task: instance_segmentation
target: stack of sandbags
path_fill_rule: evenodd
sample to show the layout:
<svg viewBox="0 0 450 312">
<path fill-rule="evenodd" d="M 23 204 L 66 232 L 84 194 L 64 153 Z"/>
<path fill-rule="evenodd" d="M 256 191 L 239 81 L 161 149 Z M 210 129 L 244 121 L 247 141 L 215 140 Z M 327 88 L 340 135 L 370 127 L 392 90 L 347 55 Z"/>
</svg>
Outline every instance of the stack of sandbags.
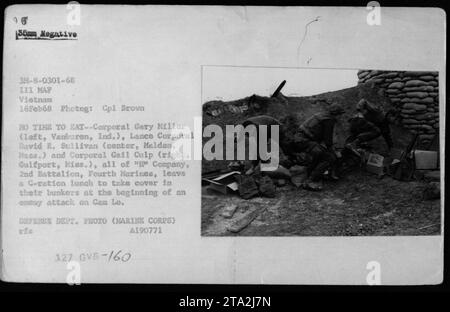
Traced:
<svg viewBox="0 0 450 312">
<path fill-rule="evenodd" d="M 429 142 L 438 131 L 439 127 L 439 95 L 438 72 L 412 71 L 389 71 L 367 70 L 361 70 L 358 72 L 359 84 L 370 82 L 376 84 L 390 100 L 395 107 L 400 110 L 400 114 L 402 118 L 403 127 L 420 132 L 420 140 L 425 143 Z"/>
<path fill-rule="evenodd" d="M 385 88 L 392 82 L 399 81 L 403 80 L 399 77 L 399 72 L 395 71 L 390 71 L 368 70 L 360 70 L 358 73 L 359 83 L 364 83 L 370 81 L 375 83 L 381 88 Z"/>
</svg>

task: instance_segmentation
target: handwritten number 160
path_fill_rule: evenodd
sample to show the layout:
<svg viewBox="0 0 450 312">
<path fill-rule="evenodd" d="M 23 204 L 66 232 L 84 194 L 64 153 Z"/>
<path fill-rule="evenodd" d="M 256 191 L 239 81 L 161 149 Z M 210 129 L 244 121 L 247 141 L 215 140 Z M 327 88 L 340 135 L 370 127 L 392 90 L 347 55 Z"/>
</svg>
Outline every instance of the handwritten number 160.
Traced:
<svg viewBox="0 0 450 312">
<path fill-rule="evenodd" d="M 131 256 L 131 254 L 127 252 L 122 254 L 122 250 L 118 250 L 120 251 L 111 251 L 108 256 L 108 261 L 111 262 L 113 261 L 118 262 L 126 262 L 130 260 Z"/>
</svg>

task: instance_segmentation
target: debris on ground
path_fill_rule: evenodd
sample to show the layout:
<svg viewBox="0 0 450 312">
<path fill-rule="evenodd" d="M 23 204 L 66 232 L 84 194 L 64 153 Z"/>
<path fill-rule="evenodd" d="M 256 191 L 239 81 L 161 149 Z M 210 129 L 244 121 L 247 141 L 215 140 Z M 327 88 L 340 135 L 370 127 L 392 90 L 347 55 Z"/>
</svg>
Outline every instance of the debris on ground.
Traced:
<svg viewBox="0 0 450 312">
<path fill-rule="evenodd" d="M 423 198 L 426 200 L 431 200 L 440 199 L 440 183 L 438 182 L 429 182 L 425 187 L 423 191 Z"/>
<path fill-rule="evenodd" d="M 256 197 L 246 200 L 242 198 L 237 194 L 218 194 L 213 197 L 202 195 L 202 235 L 211 236 L 233 235 L 246 236 L 357 236 L 372 235 L 376 236 L 397 235 L 440 235 L 441 209 L 440 200 L 427 200 L 421 196 L 425 185 L 423 181 L 417 181 L 405 182 L 386 177 L 381 181 L 374 175 L 363 170 L 356 170 L 342 177 L 339 181 L 326 183 L 323 192 L 313 192 L 302 189 L 289 184 L 278 191 L 275 198 Z M 264 208 L 255 219 L 240 231 L 235 233 L 227 230 L 235 220 L 239 219 L 255 206 Z M 225 218 L 221 214 L 230 203 L 238 205 L 232 218 Z M 217 205 L 218 201 L 226 204 Z M 428 227 L 431 223 L 438 225 Z"/>
<path fill-rule="evenodd" d="M 273 198 L 276 194 L 276 187 L 274 183 L 271 178 L 267 176 L 263 176 L 259 181 L 259 190 L 262 196 Z"/>
<path fill-rule="evenodd" d="M 220 214 L 225 218 L 229 218 L 233 217 L 233 216 L 236 211 L 236 209 L 239 207 L 235 204 L 230 204 L 226 205 L 222 213 Z"/>
</svg>

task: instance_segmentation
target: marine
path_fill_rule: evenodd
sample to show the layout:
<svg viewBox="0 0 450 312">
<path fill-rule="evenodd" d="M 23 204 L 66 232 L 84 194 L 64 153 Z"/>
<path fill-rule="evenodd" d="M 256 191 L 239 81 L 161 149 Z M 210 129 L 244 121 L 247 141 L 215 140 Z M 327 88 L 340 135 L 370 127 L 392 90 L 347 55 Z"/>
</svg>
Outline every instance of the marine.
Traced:
<svg viewBox="0 0 450 312">
<path fill-rule="evenodd" d="M 365 99 L 361 99 L 356 106 L 356 113 L 353 117 L 349 119 L 350 129 L 350 135 L 346 140 L 346 147 L 359 156 L 358 149 L 367 143 L 381 136 L 383 137 L 388 147 L 388 150 L 391 150 L 393 146 L 393 141 L 391 136 L 390 125 L 389 127 L 390 119 L 389 114 L 384 113 L 381 108 L 369 102 Z"/>
<path fill-rule="evenodd" d="M 298 153 L 305 153 L 309 155 L 311 160 L 307 170 L 307 178 L 303 183 L 303 187 L 308 190 L 319 191 L 323 189 L 322 180 L 324 172 L 329 169 L 332 173 L 332 178 L 336 180 L 337 178 L 334 174 L 334 167 L 337 161 L 337 157 L 333 145 L 333 137 L 335 125 L 339 117 L 345 112 L 341 105 L 334 103 L 329 106 L 325 112 L 316 113 L 301 124 L 298 130 L 289 134 L 282 131 L 281 142 L 281 147 L 287 154 Z"/>
</svg>

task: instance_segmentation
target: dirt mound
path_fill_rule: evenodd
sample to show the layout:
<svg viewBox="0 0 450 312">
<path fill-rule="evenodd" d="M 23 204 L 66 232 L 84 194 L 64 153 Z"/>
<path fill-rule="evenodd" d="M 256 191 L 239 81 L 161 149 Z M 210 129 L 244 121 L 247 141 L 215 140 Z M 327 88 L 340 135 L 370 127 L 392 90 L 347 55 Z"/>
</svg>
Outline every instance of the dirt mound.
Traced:
<svg viewBox="0 0 450 312">
<path fill-rule="evenodd" d="M 253 116 L 262 115 L 268 115 L 280 120 L 289 115 L 295 116 L 300 123 L 316 113 L 324 110 L 333 103 L 339 103 L 345 110 L 345 114 L 341 119 L 343 122 L 336 125 L 335 130 L 335 140 L 337 147 L 342 147 L 349 134 L 348 129 L 348 120 L 355 112 L 355 108 L 358 101 L 363 98 L 367 99 L 381 106 L 386 111 L 391 109 L 395 109 L 393 105 L 373 83 L 364 83 L 354 87 L 336 91 L 305 97 L 287 97 L 280 93 L 277 97 L 272 98 L 255 95 L 241 99 L 227 102 L 219 101 L 206 102 L 203 106 L 203 127 L 212 124 L 220 125 L 224 131 L 226 125 L 235 125 L 240 124 L 246 119 Z M 412 137 L 412 133 L 398 125 L 393 125 L 391 128 L 395 147 L 402 148 L 406 146 Z M 203 170 L 207 171 L 226 167 L 227 162 L 223 161 L 203 161 Z M 386 146 L 382 138 L 379 138 L 370 143 L 376 151 L 382 154 L 386 151 Z"/>
</svg>

